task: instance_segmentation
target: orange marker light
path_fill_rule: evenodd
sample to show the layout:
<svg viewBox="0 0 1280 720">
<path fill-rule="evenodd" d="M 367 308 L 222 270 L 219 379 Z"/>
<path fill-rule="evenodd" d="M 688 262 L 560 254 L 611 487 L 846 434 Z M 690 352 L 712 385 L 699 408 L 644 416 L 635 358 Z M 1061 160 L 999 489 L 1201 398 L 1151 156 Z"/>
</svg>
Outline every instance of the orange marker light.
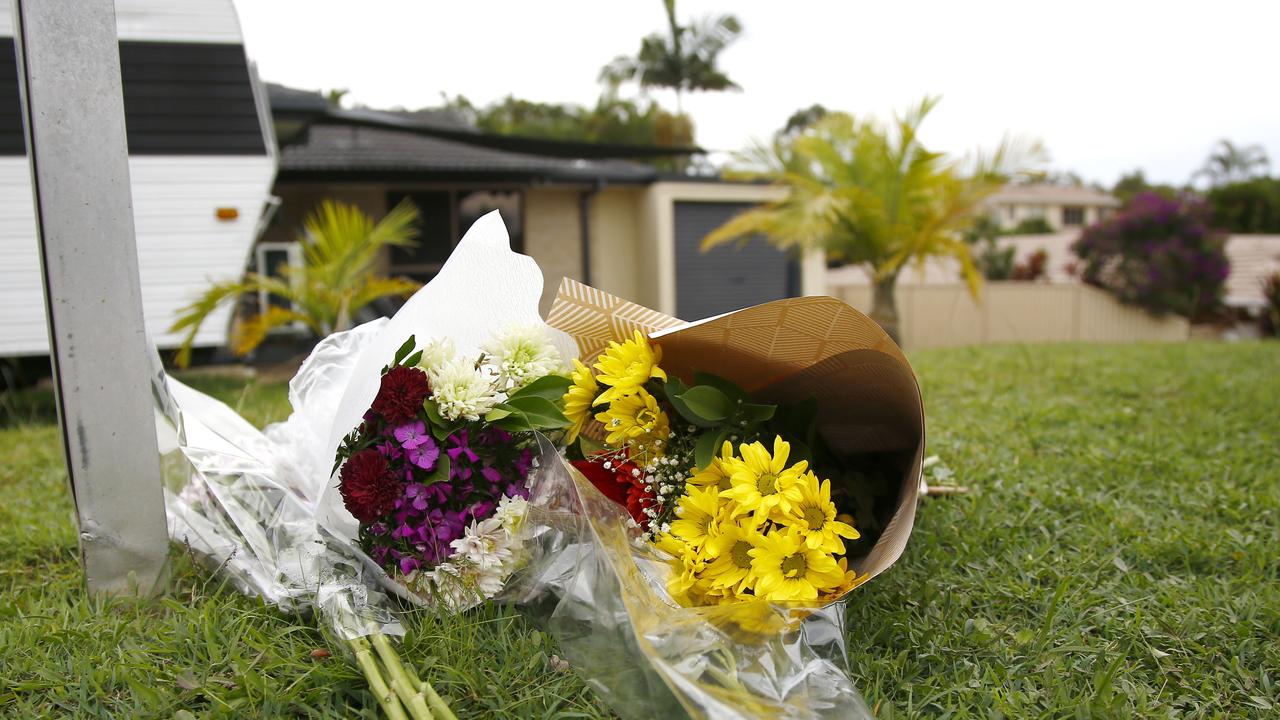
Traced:
<svg viewBox="0 0 1280 720">
<path fill-rule="evenodd" d="M 234 207 L 220 207 L 216 209 L 216 217 L 220 220 L 234 220 L 238 218 L 238 209 Z"/>
</svg>

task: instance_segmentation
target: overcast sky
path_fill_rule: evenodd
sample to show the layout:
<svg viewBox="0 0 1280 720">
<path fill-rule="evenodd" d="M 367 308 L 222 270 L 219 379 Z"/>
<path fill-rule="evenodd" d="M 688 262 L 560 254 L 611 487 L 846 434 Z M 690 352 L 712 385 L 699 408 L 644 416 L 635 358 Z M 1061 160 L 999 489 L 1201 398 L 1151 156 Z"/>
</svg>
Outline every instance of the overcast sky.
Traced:
<svg viewBox="0 0 1280 720">
<path fill-rule="evenodd" d="M 696 122 L 698 144 L 715 151 L 740 149 L 751 137 L 768 137 L 796 109 L 817 102 L 831 108 L 886 117 L 926 94 L 942 94 L 942 103 L 925 124 L 924 138 L 932 147 L 952 152 L 994 146 L 1005 132 L 1039 138 L 1048 149 L 1053 169 L 1076 171 L 1087 180 L 1110 184 L 1124 171 L 1142 167 L 1150 180 L 1186 182 L 1218 138 L 1262 145 L 1280 167 L 1280 2 L 1180 2 L 1092 1 L 1054 2 L 862 2 L 679 0 L 676 10 L 682 18 L 732 10 L 745 26 L 742 38 L 722 55 L 721 66 L 744 91 L 693 95 L 684 104 Z M 349 100 L 375 107 L 438 105 L 441 93 L 464 94 L 478 105 L 511 94 L 536 101 L 592 104 L 601 90 L 595 79 L 601 66 L 619 54 L 635 53 L 642 36 L 665 26 L 661 0 L 555 0 L 488 2 L 408 0 L 236 0 L 249 52 L 264 79 L 309 89 L 349 88 Z M 656 93 L 665 104 L 673 107 L 673 95 Z"/>
</svg>

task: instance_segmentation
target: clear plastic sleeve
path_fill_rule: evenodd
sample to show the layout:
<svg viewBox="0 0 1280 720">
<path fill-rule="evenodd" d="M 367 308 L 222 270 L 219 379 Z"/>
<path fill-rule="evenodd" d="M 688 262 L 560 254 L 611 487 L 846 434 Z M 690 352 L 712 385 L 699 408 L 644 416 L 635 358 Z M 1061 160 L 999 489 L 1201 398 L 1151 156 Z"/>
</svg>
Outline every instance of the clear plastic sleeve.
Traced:
<svg viewBox="0 0 1280 720">
<path fill-rule="evenodd" d="M 823 607 L 779 606 L 762 601 L 710 607 L 681 607 L 664 590 L 668 565 L 656 546 L 635 540 L 625 509 L 609 500 L 558 455 L 544 439 L 540 466 L 534 481 L 522 540 L 530 550 L 530 563 L 508 583 L 503 599 L 518 604 L 547 627 L 559 644 L 563 656 L 620 716 L 630 719 L 690 716 L 694 718 L 871 718 L 870 713 L 845 671 L 846 654 L 843 600 Z"/>
</svg>

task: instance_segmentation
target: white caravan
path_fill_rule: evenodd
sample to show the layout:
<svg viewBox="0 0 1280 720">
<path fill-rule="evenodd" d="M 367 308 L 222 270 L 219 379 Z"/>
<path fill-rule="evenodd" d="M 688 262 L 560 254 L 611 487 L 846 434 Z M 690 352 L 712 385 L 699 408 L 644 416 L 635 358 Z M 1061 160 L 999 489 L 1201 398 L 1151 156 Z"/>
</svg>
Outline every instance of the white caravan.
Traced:
<svg viewBox="0 0 1280 720">
<path fill-rule="evenodd" d="M 151 338 L 162 348 L 178 346 L 182 336 L 168 332 L 178 309 L 192 301 L 212 281 L 238 278 L 243 273 L 271 196 L 277 154 L 265 92 L 246 57 L 238 19 L 231 0 L 116 0 L 137 249 L 145 323 Z M 25 152 L 14 50 L 11 0 L 0 0 L 0 357 L 48 354 L 48 341 L 28 167 Z M 231 312 L 225 306 L 207 320 L 196 338 L 196 346 L 224 346 Z"/>
</svg>

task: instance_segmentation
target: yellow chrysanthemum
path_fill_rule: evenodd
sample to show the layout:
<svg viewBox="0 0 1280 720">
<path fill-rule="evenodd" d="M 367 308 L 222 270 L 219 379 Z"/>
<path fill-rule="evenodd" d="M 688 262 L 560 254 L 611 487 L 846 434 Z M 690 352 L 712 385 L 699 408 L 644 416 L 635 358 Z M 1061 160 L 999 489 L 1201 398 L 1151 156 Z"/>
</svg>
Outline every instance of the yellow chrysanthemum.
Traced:
<svg viewBox="0 0 1280 720">
<path fill-rule="evenodd" d="M 575 358 L 573 361 L 575 368 L 571 376 L 573 384 L 568 390 L 563 398 L 565 415 L 572 423 L 567 432 L 566 442 L 571 443 L 577 438 L 591 417 L 592 404 L 599 390 L 599 386 L 589 368 Z"/>
<path fill-rule="evenodd" d="M 818 596 L 835 588 L 845 581 L 845 576 L 831 554 L 806 548 L 803 535 L 793 530 L 775 530 L 759 537 L 755 547 L 749 551 L 752 561 L 752 570 L 756 577 L 755 594 L 776 602 L 817 600 Z"/>
<path fill-rule="evenodd" d="M 606 443 L 615 447 L 628 445 L 650 456 L 661 456 L 670 432 L 667 415 L 660 409 L 655 398 L 643 389 L 638 389 L 635 393 L 612 402 L 606 410 L 596 414 L 595 418 L 604 424 L 607 434 Z"/>
<path fill-rule="evenodd" d="M 761 537 L 752 519 L 743 518 L 739 520 L 726 520 L 717 524 L 716 530 L 704 545 L 704 554 L 711 558 L 706 567 L 704 574 L 713 587 L 729 589 L 738 594 L 744 593 L 755 585 L 756 580 L 751 552 Z"/>
<path fill-rule="evenodd" d="M 740 457 L 728 461 L 732 486 L 721 492 L 721 496 L 737 502 L 736 514 L 752 512 L 758 522 L 762 522 L 775 512 L 788 513 L 802 498 L 798 481 L 809 465 L 804 460 L 790 467 L 786 465 L 790 450 L 789 444 L 776 435 L 772 456 L 761 442 L 740 445 Z"/>
<path fill-rule="evenodd" d="M 702 575 L 707 562 L 684 541 L 668 532 L 654 538 L 655 545 L 672 556 L 670 563 L 672 572 L 667 582 L 667 589 L 674 599 L 682 604 L 689 605 L 703 604 L 706 592 L 711 588 Z"/>
<path fill-rule="evenodd" d="M 797 484 L 801 494 L 801 500 L 793 505 L 790 512 L 775 515 L 775 520 L 804 534 L 807 548 L 842 555 L 845 551 L 844 541 L 840 538 L 855 539 L 860 537 L 858 531 L 850 525 L 837 519 L 836 505 L 831 501 L 830 480 L 823 480 L 820 484 L 816 475 L 808 471 Z"/>
<path fill-rule="evenodd" d="M 661 360 L 661 348 L 650 344 L 648 338 L 637 329 L 633 339 L 620 343 L 611 340 L 609 347 L 599 357 L 594 367 L 598 372 L 598 382 L 610 387 L 595 400 L 596 405 L 611 403 L 618 399 L 634 394 L 646 382 L 652 378 L 666 380 L 667 376 L 658 364 Z"/>
<path fill-rule="evenodd" d="M 820 601 L 827 602 L 838 600 L 853 589 L 869 579 L 870 575 L 865 573 L 860 575 L 848 569 L 848 558 L 842 557 L 836 562 L 843 577 L 842 583 L 827 591 L 820 597 Z"/>
<path fill-rule="evenodd" d="M 671 523 L 670 533 L 678 537 L 696 551 L 700 551 L 713 531 L 720 504 L 719 491 L 714 487 L 701 488 L 689 486 L 679 501 L 676 511 L 677 519 Z"/>
<path fill-rule="evenodd" d="M 702 470 L 693 470 L 686 483 L 693 485 L 703 487 L 715 486 L 720 492 L 731 488 L 729 463 L 733 456 L 733 446 L 729 441 L 725 441 L 722 446 L 721 455 L 714 457 L 708 467 Z"/>
</svg>

